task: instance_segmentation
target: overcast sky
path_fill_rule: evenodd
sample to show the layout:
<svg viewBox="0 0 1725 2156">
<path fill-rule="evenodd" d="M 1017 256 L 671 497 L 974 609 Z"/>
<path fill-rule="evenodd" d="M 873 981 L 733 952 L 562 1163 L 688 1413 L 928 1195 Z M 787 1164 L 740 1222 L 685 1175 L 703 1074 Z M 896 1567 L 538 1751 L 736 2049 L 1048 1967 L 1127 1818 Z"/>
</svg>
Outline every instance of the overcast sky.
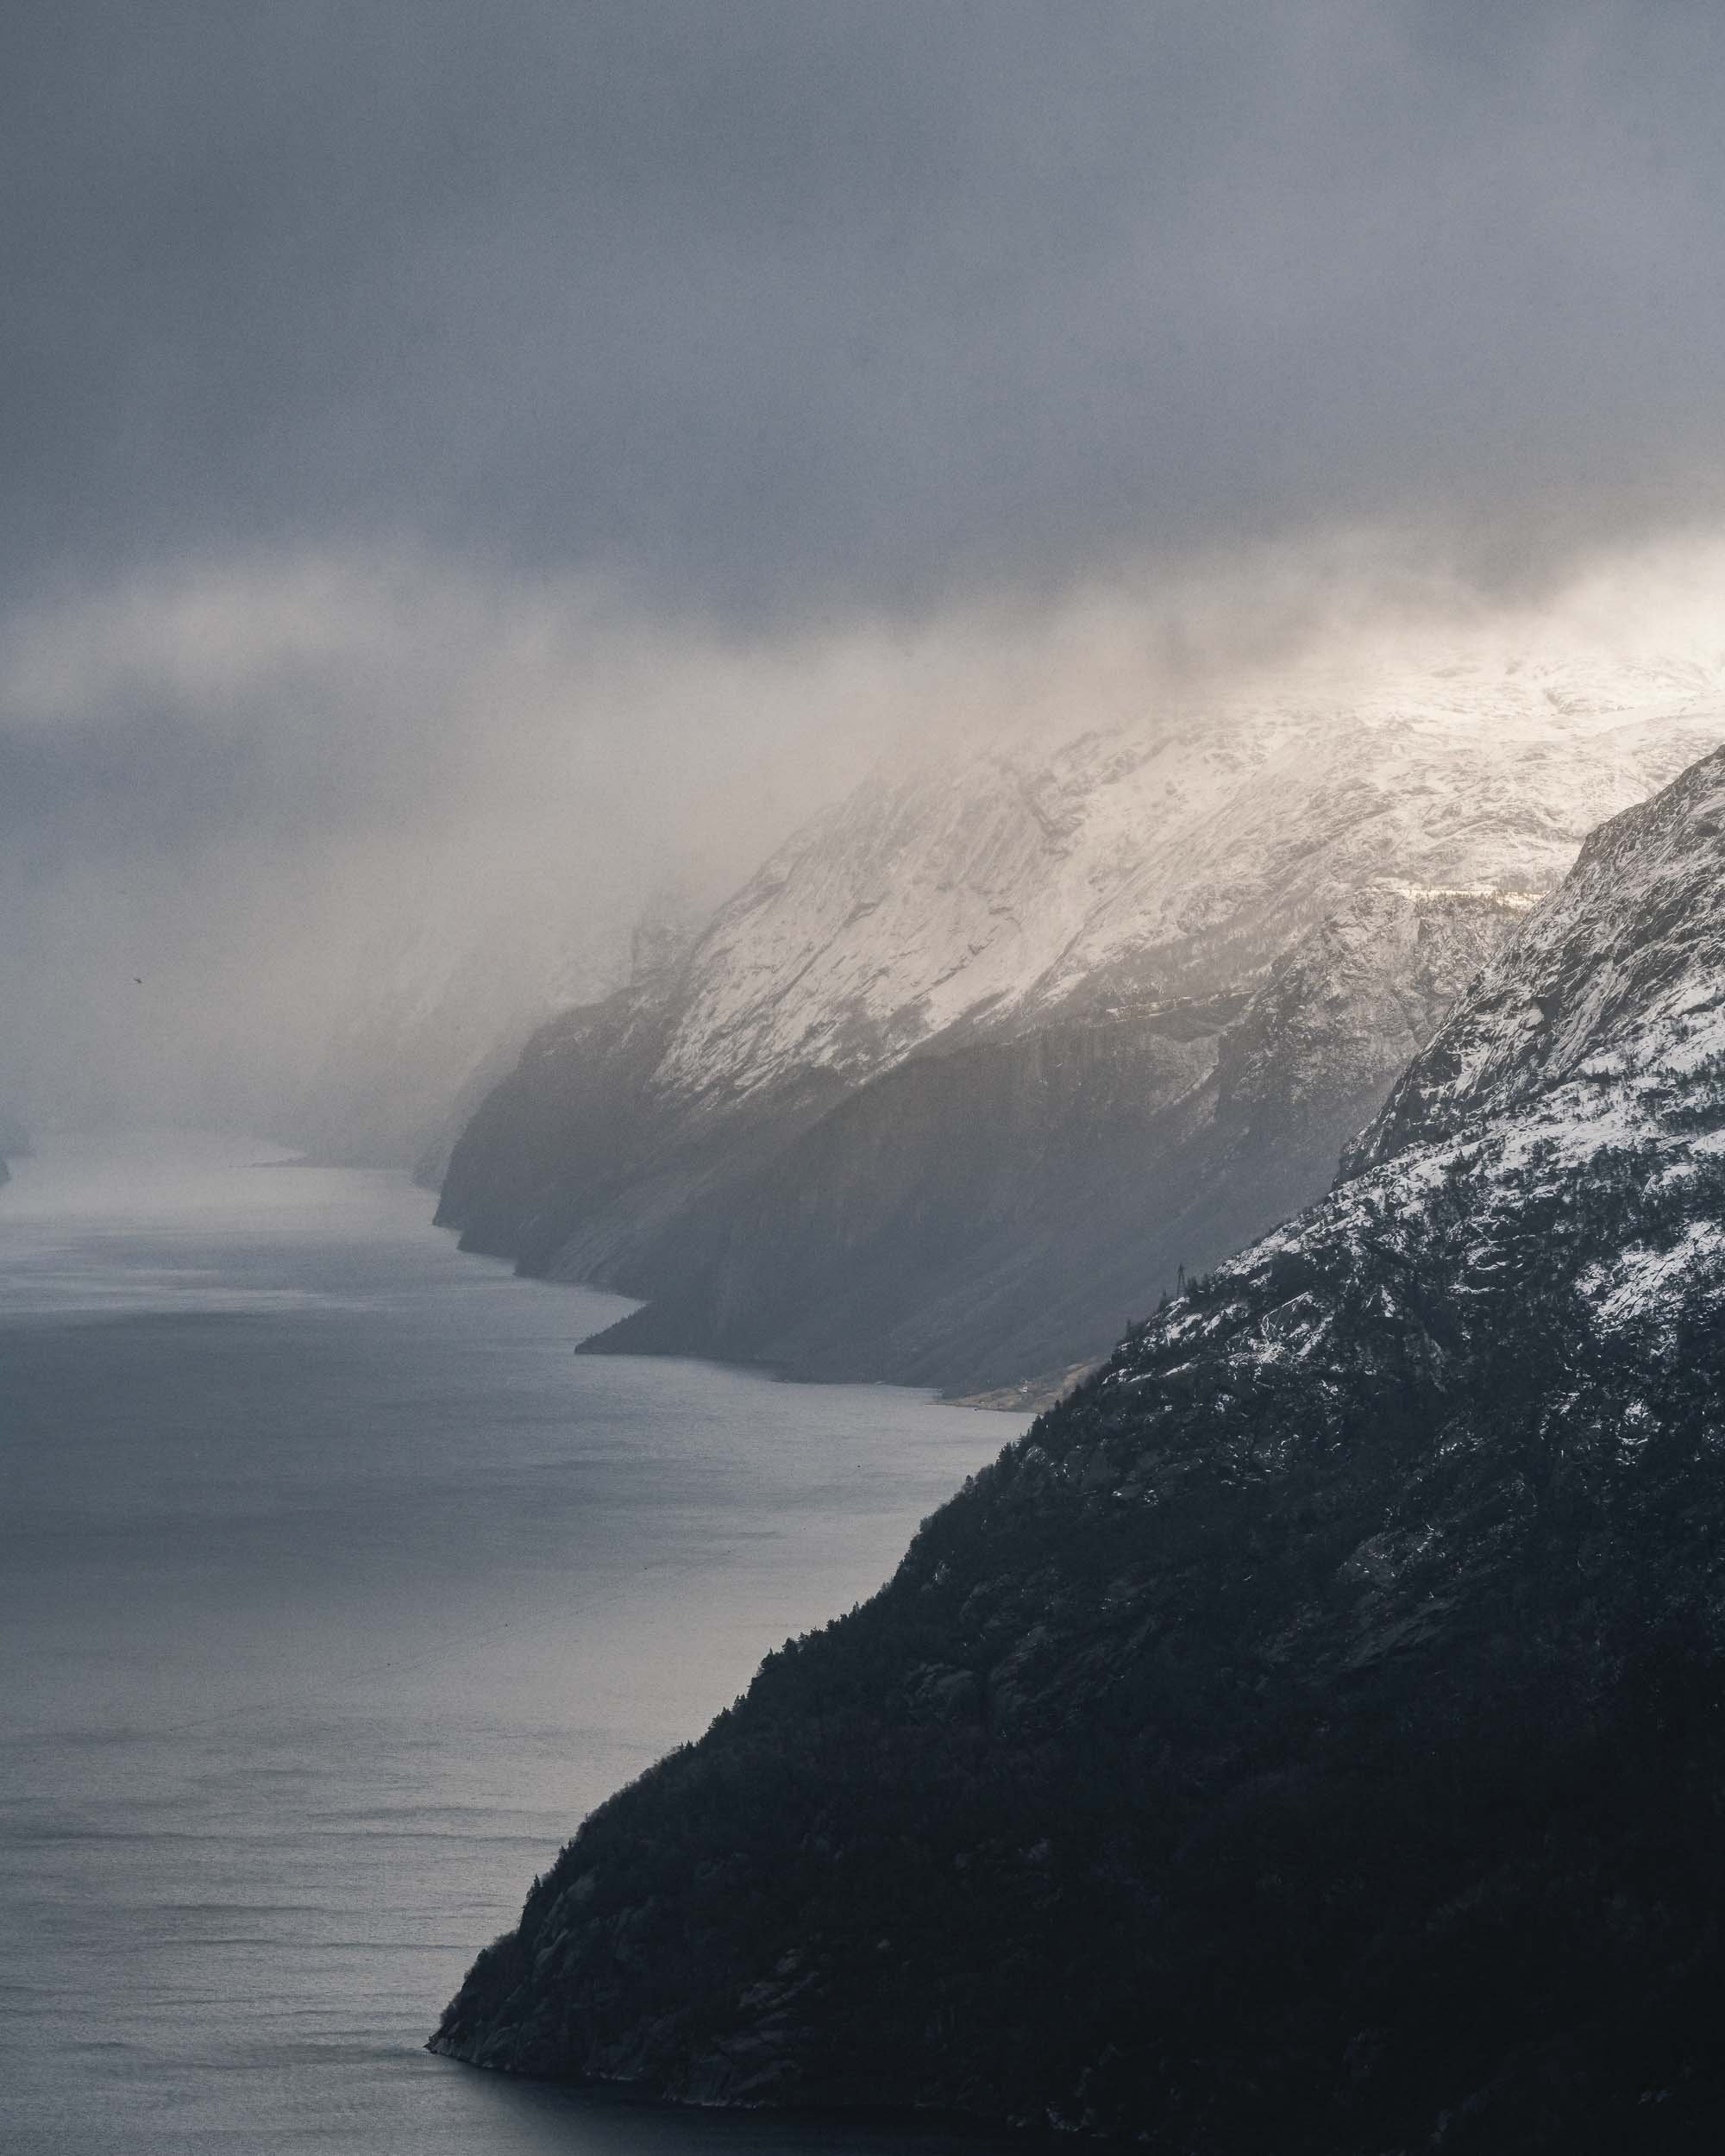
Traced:
<svg viewBox="0 0 1725 2156">
<path fill-rule="evenodd" d="M 263 923 L 324 874 L 338 840 L 447 846 L 467 807 L 501 829 L 524 787 L 543 814 L 549 758 L 590 881 L 712 833 L 717 798 L 738 861 L 792 815 L 846 775 L 911 705 L 943 621 L 1051 606 L 1108 583 L 1373 530 L 1430 550 L 1486 592 L 1521 592 L 1587 556 L 1719 514 L 1725 483 L 1720 355 L 1725 349 L 1725 12 L 1716 3 L 1157 4 L 1152 0 L 282 0 L 20 4 L 0 31 L 3 525 L 0 531 L 0 894 L 11 916 L 0 995 L 29 1028 L 37 1087 L 58 1016 L 42 983 L 85 1003 L 139 953 L 91 926 L 116 910 L 198 996 L 199 937 L 217 912 Z M 869 710 L 837 654 L 901 636 L 911 655 Z"/>
</svg>

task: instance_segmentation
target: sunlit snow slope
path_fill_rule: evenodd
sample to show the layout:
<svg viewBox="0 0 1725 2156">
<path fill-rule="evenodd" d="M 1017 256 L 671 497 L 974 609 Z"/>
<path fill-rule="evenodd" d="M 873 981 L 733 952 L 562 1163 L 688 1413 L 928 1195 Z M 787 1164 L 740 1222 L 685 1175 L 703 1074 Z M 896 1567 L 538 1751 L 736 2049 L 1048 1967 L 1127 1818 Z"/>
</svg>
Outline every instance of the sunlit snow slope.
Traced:
<svg viewBox="0 0 1725 2156">
<path fill-rule="evenodd" d="M 1647 794 L 1725 735 L 1720 677 L 1697 667 L 1473 657 L 1342 683 L 1322 680 L 1045 744 L 1007 741 L 881 774 L 790 841 L 718 915 L 679 969 L 548 1027 L 475 1117 L 452 1161 L 442 1213 L 476 1245 L 642 1296 L 649 1305 L 605 1344 L 761 1359 L 810 1376 L 894 1377 L 964 1388 L 1040 1376 L 1096 1355 L 1184 1266 L 1203 1267 L 1323 1188 L 1339 1152 L 1510 926 L 1569 867 L 1585 830 Z"/>
</svg>

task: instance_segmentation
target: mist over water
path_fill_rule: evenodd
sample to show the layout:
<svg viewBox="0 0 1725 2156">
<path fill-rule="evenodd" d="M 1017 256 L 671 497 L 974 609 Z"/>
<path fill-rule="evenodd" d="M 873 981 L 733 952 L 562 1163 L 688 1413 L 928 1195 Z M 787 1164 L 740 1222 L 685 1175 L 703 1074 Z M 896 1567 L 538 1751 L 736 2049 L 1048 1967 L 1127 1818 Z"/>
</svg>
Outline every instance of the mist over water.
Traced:
<svg viewBox="0 0 1725 2156">
<path fill-rule="evenodd" d="M 526 1888 L 588 1808 L 729 1702 L 766 1649 L 870 1592 L 890 1572 L 917 1520 L 1016 1431 L 1013 1423 L 881 1388 L 796 1388 L 711 1365 L 574 1357 L 573 1342 L 626 1307 L 612 1297 L 514 1280 L 429 1227 L 430 1199 L 389 1176 L 308 1168 L 270 1145 L 156 1137 L 51 1144 L 0 1197 L 0 1927 L 9 1944 L 0 2044 L 6 2147 L 21 2156 L 198 2151 L 458 2152 L 867 2147 L 892 2138 L 809 2122 L 663 2115 L 470 2073 L 418 2048 L 476 1949 L 513 1921 Z"/>
</svg>

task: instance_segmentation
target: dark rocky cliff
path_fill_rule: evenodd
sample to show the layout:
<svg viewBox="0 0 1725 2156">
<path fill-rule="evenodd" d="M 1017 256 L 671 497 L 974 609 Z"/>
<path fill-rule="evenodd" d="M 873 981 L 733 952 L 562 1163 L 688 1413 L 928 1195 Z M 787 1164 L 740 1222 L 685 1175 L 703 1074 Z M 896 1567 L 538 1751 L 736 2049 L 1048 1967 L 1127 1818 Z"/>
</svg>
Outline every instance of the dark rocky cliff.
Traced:
<svg viewBox="0 0 1725 2156">
<path fill-rule="evenodd" d="M 1725 757 L 1711 757 L 1647 808 L 1616 819 L 1410 1072 L 1348 1176 L 1324 1203 L 1190 1287 L 924 1527 L 891 1584 L 862 1609 L 773 1656 L 732 1711 L 595 1814 L 529 1897 L 519 1928 L 481 1956 L 433 2040 L 449 2055 L 511 2071 L 619 2083 L 685 2101 L 905 2103 L 1146 2140 L 1189 2152 L 1589 2151 L 1714 2147 L 1725 2120 L 1717 2028 L 1725 1935 Z M 1529 1013 L 1565 1027 L 1563 1055 L 1537 1044 Z"/>
<path fill-rule="evenodd" d="M 1373 892 L 1330 915 L 1279 962 L 1258 993 L 1181 1000 L 1138 1013 L 1091 1014 L 1019 1035 L 913 1056 L 842 1100 L 749 1174 L 730 1173 L 678 1220 L 636 1276 L 649 1306 L 586 1345 L 588 1351 L 693 1352 L 764 1363 L 809 1377 L 893 1378 L 963 1391 L 1101 1357 L 1185 1268 L 1204 1269 L 1323 1191 L 1340 1151 L 1516 918 L 1493 899 Z"/>
<path fill-rule="evenodd" d="M 630 991 L 548 1026 L 479 1111 L 452 1156 L 439 1213 L 473 1247 L 644 1299 L 649 1307 L 588 1344 L 587 1351 L 694 1353 L 766 1363 L 803 1377 L 897 1380 L 965 1392 L 1100 1357 L 1186 1268 L 1204 1268 L 1323 1191 L 1340 1151 L 1517 916 L 1490 897 L 1370 890 L 1338 906 L 1285 955 L 1258 991 L 1094 1007 L 1013 1035 L 931 1047 L 854 1089 L 807 1072 L 737 1102 L 666 1100 L 649 1082 L 675 1014 L 675 983 Z"/>
</svg>

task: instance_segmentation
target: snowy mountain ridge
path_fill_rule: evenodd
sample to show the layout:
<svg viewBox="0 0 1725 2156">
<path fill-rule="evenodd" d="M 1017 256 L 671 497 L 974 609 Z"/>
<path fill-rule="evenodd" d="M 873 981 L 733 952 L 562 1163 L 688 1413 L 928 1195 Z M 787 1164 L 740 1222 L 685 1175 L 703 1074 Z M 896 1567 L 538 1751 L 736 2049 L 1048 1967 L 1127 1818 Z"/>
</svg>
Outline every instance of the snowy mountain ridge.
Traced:
<svg viewBox="0 0 1725 2156">
<path fill-rule="evenodd" d="M 1368 1272 L 1452 1242 L 1457 1305 L 1492 1294 L 1518 1267 L 1516 1244 L 1531 1233 L 1575 1243 L 1583 1233 L 1570 1193 L 1588 1181 L 1628 1180 L 1650 1213 L 1649 1232 L 1584 1264 L 1574 1286 L 1600 1332 L 1643 1327 L 1645 1349 L 1674 1342 L 1683 1318 L 1707 1301 L 1725 1307 L 1725 1220 L 1719 1204 L 1725 1157 L 1725 749 L 1700 761 L 1653 800 L 1623 812 L 1590 835 L 1571 875 L 1498 955 L 1394 1088 L 1382 1112 L 1351 1150 L 1337 1187 L 1323 1202 L 1217 1269 L 1201 1297 L 1157 1328 L 1157 1352 L 1164 1372 L 1170 1346 L 1229 1356 L 1245 1369 L 1320 1365 L 1335 1313 L 1308 1303 L 1307 1276 Z M 1128 1348 L 1107 1382 L 1133 1386 L 1139 1367 Z M 1294 1295 L 1277 1297 L 1276 1282 L 1298 1277 Z"/>
<path fill-rule="evenodd" d="M 800 1375 L 932 1383 L 968 1395 L 1100 1357 L 1180 1271 L 1209 1266 L 1327 1189 L 1339 1158 L 1475 975 L 1572 862 L 1584 835 L 1725 739 L 1725 684 L 1697 669 L 1516 667 L 1507 662 L 1323 683 L 1045 743 L 1005 738 L 880 774 L 784 845 L 700 934 L 611 999 L 548 1024 L 477 1110 L 451 1156 L 439 1215 L 473 1246 L 644 1300 L 594 1351 L 674 1352 L 757 1362 Z"/>
<path fill-rule="evenodd" d="M 1343 891 L 1379 881 L 1413 892 L 1516 896 L 1550 889 L 1592 825 L 1647 794 L 1725 734 L 1725 690 L 1695 672 L 1679 697 L 1666 669 L 1620 674 L 1586 697 L 1573 680 L 1452 677 L 1384 686 L 1352 705 L 1268 699 L 1150 730 L 1087 733 L 1052 751 L 1006 746 L 875 780 L 783 848 L 720 913 L 693 955 L 691 997 L 668 1044 L 660 1080 L 670 1092 L 749 1092 L 796 1068 L 825 1068 L 855 1079 L 947 1032 L 1014 1029 L 1112 987 L 1143 1001 L 1199 993 L 1284 947 Z"/>
<path fill-rule="evenodd" d="M 1589 835 L 1559 902 L 1547 905 L 1485 972 L 1469 1002 L 1440 1029 L 1427 1052 L 1399 1083 L 1384 1112 L 1352 1156 L 1361 1166 L 1441 1136 L 1473 1116 L 1504 1111 L 1528 1096 L 1573 1081 L 1593 1087 L 1633 1069 L 1642 1073 L 1689 1071 L 1725 1048 L 1725 881 L 1696 871 L 1703 838 L 1725 834 L 1725 768 L 1709 757 L 1648 807 L 1629 811 Z M 1630 1110 L 1640 1094 L 1632 1087 L 1622 1105 Z"/>
</svg>

